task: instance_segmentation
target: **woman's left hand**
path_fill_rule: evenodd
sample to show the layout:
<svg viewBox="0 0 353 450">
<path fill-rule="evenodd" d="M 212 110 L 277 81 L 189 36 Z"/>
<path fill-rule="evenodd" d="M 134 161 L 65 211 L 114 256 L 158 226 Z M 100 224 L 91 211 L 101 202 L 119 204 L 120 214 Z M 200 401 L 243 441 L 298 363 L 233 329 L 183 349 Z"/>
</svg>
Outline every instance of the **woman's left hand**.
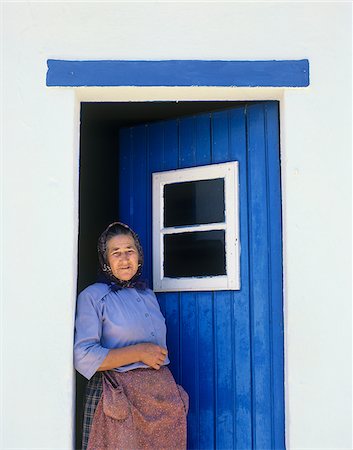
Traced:
<svg viewBox="0 0 353 450">
<path fill-rule="evenodd" d="M 167 355 L 167 349 L 155 344 L 151 343 L 142 343 L 140 344 L 136 344 L 140 356 L 139 360 L 154 369 L 159 370 L 163 364 Z"/>
</svg>

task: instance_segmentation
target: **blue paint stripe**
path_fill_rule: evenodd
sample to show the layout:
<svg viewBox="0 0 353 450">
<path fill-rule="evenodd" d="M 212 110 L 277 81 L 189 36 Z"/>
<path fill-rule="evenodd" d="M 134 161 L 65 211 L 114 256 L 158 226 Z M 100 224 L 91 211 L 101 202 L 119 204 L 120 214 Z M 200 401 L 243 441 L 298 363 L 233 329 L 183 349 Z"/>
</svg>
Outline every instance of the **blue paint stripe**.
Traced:
<svg viewBox="0 0 353 450">
<path fill-rule="evenodd" d="M 58 60 L 51 59 L 47 61 L 48 68 L 46 82 L 46 86 L 64 86 L 68 87 L 89 86 L 226 86 L 249 87 L 305 87 L 309 85 L 309 63 L 308 59 L 298 60 L 237 61 L 229 61 L 175 60 L 153 61 L 125 61 L 115 60 L 81 61 Z"/>
</svg>

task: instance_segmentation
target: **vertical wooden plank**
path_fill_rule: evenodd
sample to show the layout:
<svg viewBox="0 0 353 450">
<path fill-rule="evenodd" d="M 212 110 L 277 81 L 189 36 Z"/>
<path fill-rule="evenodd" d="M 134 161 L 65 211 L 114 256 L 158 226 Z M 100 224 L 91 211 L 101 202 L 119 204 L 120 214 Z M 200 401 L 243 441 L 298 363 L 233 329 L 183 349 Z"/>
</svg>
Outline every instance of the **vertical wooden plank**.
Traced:
<svg viewBox="0 0 353 450">
<path fill-rule="evenodd" d="M 212 147 L 212 163 L 219 163 L 228 162 L 229 141 L 228 114 L 227 110 L 222 112 L 211 113 L 211 125 Z"/>
<path fill-rule="evenodd" d="M 176 168 L 178 163 L 178 146 L 177 121 L 168 121 L 150 124 L 148 127 L 148 141 L 149 165 L 150 179 L 153 173 Z M 170 361 L 170 369 L 178 383 L 180 379 L 180 326 L 179 293 L 158 293 L 157 297 L 166 320 L 167 330 L 167 343 Z M 152 215 L 152 207 L 147 214 Z M 151 255 L 150 263 L 152 268 L 152 257 Z M 152 254 L 153 241 L 150 249 Z"/>
<path fill-rule="evenodd" d="M 234 360 L 235 368 L 234 372 L 235 380 L 234 398 L 235 404 L 235 449 L 252 449 L 252 421 L 251 414 L 252 410 L 251 399 L 251 362 L 250 329 L 249 288 L 249 275 L 248 234 L 247 176 L 246 130 L 245 115 L 245 107 L 237 108 L 230 110 L 228 114 L 229 126 L 229 140 L 228 159 L 239 162 L 239 193 L 240 235 L 241 252 L 240 259 L 241 290 L 232 292 L 233 297 L 234 323 Z"/>
<path fill-rule="evenodd" d="M 197 298 L 198 294 L 188 292 L 180 294 L 180 329 L 181 355 L 182 360 L 181 369 L 181 383 L 189 394 L 190 398 L 190 407 L 188 417 L 188 448 L 193 449 L 200 449 L 199 440 L 199 383 L 198 326 L 198 305 Z"/>
<path fill-rule="evenodd" d="M 211 163 L 211 151 L 210 128 L 210 120 L 211 114 L 202 114 L 204 115 L 195 116 L 195 121 L 194 123 L 196 136 L 195 147 L 195 161 L 197 166 L 207 165 Z"/>
<path fill-rule="evenodd" d="M 215 292 L 214 297 L 215 342 L 216 397 L 216 447 L 220 449 L 229 449 L 235 447 L 234 432 L 235 428 L 234 415 L 234 394 L 235 390 L 234 379 L 234 363 L 233 359 L 234 351 L 234 332 L 233 309 L 233 295 L 229 292 Z M 228 161 L 229 142 L 228 112 L 217 112 L 212 115 L 212 163 L 218 163 Z"/>
<path fill-rule="evenodd" d="M 213 305 L 213 292 L 197 293 L 198 313 L 198 342 L 199 374 L 198 386 L 199 394 L 199 449 L 215 449 L 215 411 L 214 409 L 215 399 L 214 393 L 215 391 L 214 366 L 215 362 L 214 355 L 214 328 Z"/>
<path fill-rule="evenodd" d="M 153 278 L 152 274 L 153 262 L 152 264 L 153 252 L 153 246 L 154 244 L 152 234 L 152 173 L 163 171 L 163 160 L 162 156 L 164 151 L 164 129 L 161 123 L 148 124 L 147 131 L 147 149 L 149 165 L 148 170 L 148 184 L 147 188 L 148 192 L 148 197 L 146 207 L 146 214 L 148 218 L 150 233 L 148 243 L 149 249 L 147 262 L 150 266 L 149 280 L 152 287 L 152 282 Z"/>
<path fill-rule="evenodd" d="M 211 449 L 215 448 L 215 418 L 214 403 L 215 399 L 214 394 L 215 389 L 214 368 L 215 361 L 214 356 L 214 334 L 213 311 L 213 292 L 195 293 L 197 305 L 198 317 L 198 327 L 197 331 L 198 339 L 198 363 L 199 369 L 198 390 L 199 406 L 198 404 L 199 426 L 199 449 Z M 203 165 L 211 163 L 210 119 L 210 114 L 196 115 L 194 120 L 195 144 L 195 162 L 197 166 Z"/>
<path fill-rule="evenodd" d="M 148 226 L 147 224 L 150 220 L 146 211 L 147 199 L 148 171 L 146 132 L 146 125 L 141 125 L 132 128 L 132 143 L 133 177 L 134 193 L 132 201 L 133 207 L 133 212 L 130 224 L 139 236 L 140 241 L 147 257 L 147 262 L 149 261 L 149 257 L 148 253 L 149 249 L 148 242 Z M 144 264 L 142 277 L 145 278 L 150 279 L 150 265 L 148 264 Z"/>
<path fill-rule="evenodd" d="M 248 187 L 249 221 L 250 283 L 251 288 L 250 295 L 252 322 L 252 356 L 253 408 L 253 431 L 254 447 L 259 449 L 268 448 L 273 448 L 272 431 L 272 407 L 271 400 L 273 393 L 273 387 L 271 381 L 271 353 L 270 330 L 269 289 L 268 240 L 269 236 L 267 212 L 268 208 L 267 195 L 267 186 L 265 153 L 266 143 L 264 121 L 264 110 L 262 104 L 256 104 L 248 107 L 248 166 L 249 182 Z"/>
<path fill-rule="evenodd" d="M 119 215 L 119 220 L 125 223 L 130 223 L 130 203 L 133 196 L 133 190 L 132 193 L 130 189 L 131 167 L 132 167 L 131 158 L 132 153 L 131 151 L 131 147 L 130 128 L 122 128 L 120 131 L 119 166 Z"/>
<path fill-rule="evenodd" d="M 233 354 L 234 332 L 232 316 L 233 316 L 233 305 L 232 296 L 229 291 L 219 292 L 214 292 L 214 316 L 215 338 L 216 403 L 216 449 L 235 449 L 234 434 L 234 367 Z"/>
<path fill-rule="evenodd" d="M 162 302 L 164 297 L 165 316 L 167 329 L 167 344 L 170 361 L 170 369 L 176 379 L 177 383 L 181 383 L 181 371 L 182 363 L 181 365 L 182 350 L 180 342 L 180 308 L 179 293 L 166 293 L 164 294 L 158 294 L 158 297 L 162 296 Z"/>
<path fill-rule="evenodd" d="M 285 415 L 284 400 L 284 328 L 283 319 L 282 248 L 282 226 L 281 203 L 280 157 L 279 144 L 279 127 L 278 106 L 278 102 L 267 102 L 265 105 L 265 121 L 267 141 L 267 149 L 268 197 L 268 212 L 270 228 L 269 239 L 270 261 L 270 280 L 271 286 L 270 295 L 270 299 L 272 334 L 273 396 L 272 400 L 273 416 L 273 436 L 274 448 L 279 449 L 285 449 L 285 426 L 284 419 Z"/>
<path fill-rule="evenodd" d="M 163 123 L 163 142 L 164 142 L 162 158 L 164 171 L 171 170 L 178 168 L 179 160 L 179 120 L 170 120 Z"/>
<path fill-rule="evenodd" d="M 181 355 L 181 381 L 189 394 L 190 398 L 190 407 L 188 417 L 188 449 L 199 449 L 199 397 L 198 380 L 199 370 L 198 339 L 198 327 L 197 294 L 190 292 L 181 292 L 180 297 Z M 196 160 L 195 149 L 196 151 L 195 121 L 194 117 L 190 117 L 179 120 L 179 168 L 196 166 Z"/>
<path fill-rule="evenodd" d="M 196 165 L 196 159 L 195 152 L 196 148 L 195 141 L 195 122 L 194 117 L 188 117 L 179 120 L 179 168 L 192 167 Z"/>
<path fill-rule="evenodd" d="M 166 322 L 166 293 L 156 293 L 156 295 L 160 308 L 162 314 Z M 168 349 L 168 344 L 167 347 Z"/>
<path fill-rule="evenodd" d="M 182 347 L 181 328 L 181 316 L 180 293 L 165 293 L 166 302 L 167 340 L 171 363 L 170 368 L 177 382 L 182 384 L 182 369 L 183 365 L 182 356 L 183 351 Z M 179 162 L 179 132 L 178 134 L 179 125 L 178 121 L 174 120 L 161 122 L 162 130 L 162 151 L 159 156 L 163 171 L 177 169 Z"/>
<path fill-rule="evenodd" d="M 149 145 L 149 126 L 145 125 L 146 154 L 146 175 L 145 198 L 146 205 L 145 208 L 146 226 L 145 249 L 145 254 L 146 278 L 150 287 L 152 287 L 153 272 L 152 255 L 152 189 L 152 178 L 150 164 L 150 156 L 153 159 Z"/>
</svg>

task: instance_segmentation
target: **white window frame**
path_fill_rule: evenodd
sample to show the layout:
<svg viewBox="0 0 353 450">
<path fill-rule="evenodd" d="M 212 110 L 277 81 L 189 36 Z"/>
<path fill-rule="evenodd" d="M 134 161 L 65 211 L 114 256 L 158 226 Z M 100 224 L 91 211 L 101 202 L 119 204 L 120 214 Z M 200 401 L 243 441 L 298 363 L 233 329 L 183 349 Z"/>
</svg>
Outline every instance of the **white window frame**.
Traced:
<svg viewBox="0 0 353 450">
<path fill-rule="evenodd" d="M 152 217 L 153 241 L 153 289 L 157 292 L 191 291 L 226 290 L 240 290 L 240 252 L 239 229 L 239 178 L 238 161 L 231 162 L 160 172 L 152 174 L 152 191 L 153 213 Z M 210 231 L 213 230 L 225 230 L 226 275 L 217 276 L 172 278 L 164 276 L 163 270 L 164 264 L 164 235 L 198 231 Z M 164 227 L 164 185 L 173 183 L 224 178 L 225 221 L 218 223 L 171 227 Z"/>
</svg>

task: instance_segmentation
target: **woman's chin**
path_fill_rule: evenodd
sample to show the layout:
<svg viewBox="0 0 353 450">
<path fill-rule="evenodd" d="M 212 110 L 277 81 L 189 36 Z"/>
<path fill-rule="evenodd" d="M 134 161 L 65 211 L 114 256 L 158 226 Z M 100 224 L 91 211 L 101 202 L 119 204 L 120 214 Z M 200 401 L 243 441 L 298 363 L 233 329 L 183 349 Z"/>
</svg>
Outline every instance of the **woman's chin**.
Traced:
<svg viewBox="0 0 353 450">
<path fill-rule="evenodd" d="M 134 274 L 131 272 L 127 273 L 121 273 L 116 275 L 118 279 L 120 279 L 122 281 L 128 281 L 132 279 L 135 274 Z"/>
</svg>

